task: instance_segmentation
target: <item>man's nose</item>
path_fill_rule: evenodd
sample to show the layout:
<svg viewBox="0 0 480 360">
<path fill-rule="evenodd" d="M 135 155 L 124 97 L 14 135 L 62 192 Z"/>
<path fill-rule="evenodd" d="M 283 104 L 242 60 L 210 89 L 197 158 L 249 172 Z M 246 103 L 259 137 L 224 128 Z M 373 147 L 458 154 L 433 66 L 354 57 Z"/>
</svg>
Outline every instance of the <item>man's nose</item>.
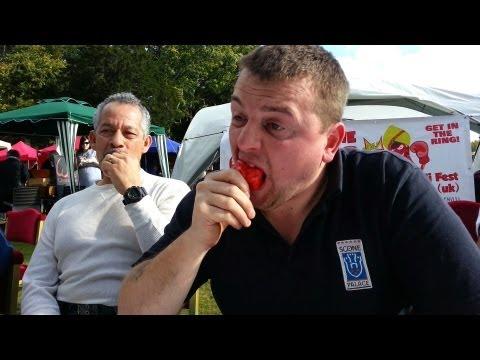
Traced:
<svg viewBox="0 0 480 360">
<path fill-rule="evenodd" d="M 261 128 L 259 125 L 249 121 L 239 130 L 239 134 L 237 140 L 237 145 L 240 151 L 255 151 L 261 149 Z"/>
<path fill-rule="evenodd" d="M 111 139 L 111 143 L 112 147 L 118 148 L 119 147 L 123 147 L 124 145 L 124 141 L 125 139 L 121 131 L 119 130 L 117 131 L 115 131 Z"/>
</svg>

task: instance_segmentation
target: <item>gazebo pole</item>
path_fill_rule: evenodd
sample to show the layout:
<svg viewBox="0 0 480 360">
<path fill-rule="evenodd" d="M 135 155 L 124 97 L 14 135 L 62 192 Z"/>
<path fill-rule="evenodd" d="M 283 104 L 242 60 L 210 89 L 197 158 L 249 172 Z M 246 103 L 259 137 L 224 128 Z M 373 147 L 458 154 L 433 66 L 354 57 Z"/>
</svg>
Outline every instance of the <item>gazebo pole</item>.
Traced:
<svg viewBox="0 0 480 360">
<path fill-rule="evenodd" d="M 68 173 L 69 175 L 69 181 L 71 192 L 72 194 L 76 192 L 76 188 L 74 168 L 74 156 L 75 140 L 78 127 L 78 124 L 75 124 L 67 120 L 68 121 L 58 121 L 57 126 L 59 134 L 60 145 L 60 149 L 64 155 Z"/>
<path fill-rule="evenodd" d="M 159 157 L 160 165 L 162 169 L 162 175 L 167 178 L 170 178 L 170 173 L 169 168 L 168 157 L 166 140 L 166 136 L 167 135 L 164 134 L 160 135 L 156 135 L 157 145 L 157 150 Z"/>
</svg>

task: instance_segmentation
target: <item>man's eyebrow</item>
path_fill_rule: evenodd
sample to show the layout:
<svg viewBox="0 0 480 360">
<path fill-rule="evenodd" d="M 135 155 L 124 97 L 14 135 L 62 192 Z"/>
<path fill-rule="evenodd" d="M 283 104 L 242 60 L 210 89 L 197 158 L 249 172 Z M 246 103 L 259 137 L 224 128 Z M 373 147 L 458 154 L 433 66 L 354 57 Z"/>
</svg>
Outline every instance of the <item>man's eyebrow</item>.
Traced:
<svg viewBox="0 0 480 360">
<path fill-rule="evenodd" d="M 277 112 L 284 113 L 288 115 L 293 116 L 293 114 L 289 108 L 288 107 L 276 106 L 272 106 L 264 105 L 266 106 L 262 106 L 261 110 L 263 111 L 270 112 Z"/>
<path fill-rule="evenodd" d="M 241 102 L 239 97 L 235 95 L 232 95 L 231 98 L 232 103 L 234 101 L 240 104 L 241 105 L 243 105 L 242 102 Z"/>
<path fill-rule="evenodd" d="M 293 114 L 288 107 L 274 106 L 264 106 L 260 109 L 263 111 L 272 112 L 277 112 L 284 113 L 288 115 L 293 116 Z M 238 105 L 243 105 L 239 97 L 235 95 L 232 95 L 231 98 L 232 103 L 234 101 L 238 103 L 240 104 Z"/>
</svg>

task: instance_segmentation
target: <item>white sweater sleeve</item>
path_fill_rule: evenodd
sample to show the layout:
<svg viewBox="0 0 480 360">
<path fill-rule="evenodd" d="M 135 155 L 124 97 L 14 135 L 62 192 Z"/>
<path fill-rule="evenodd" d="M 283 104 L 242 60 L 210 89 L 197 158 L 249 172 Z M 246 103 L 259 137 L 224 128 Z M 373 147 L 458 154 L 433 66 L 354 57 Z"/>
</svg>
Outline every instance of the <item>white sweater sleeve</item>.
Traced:
<svg viewBox="0 0 480 360">
<path fill-rule="evenodd" d="M 59 276 L 57 268 L 57 260 L 54 253 L 54 238 L 56 219 L 56 213 L 53 208 L 46 220 L 40 237 L 23 278 L 23 283 L 21 309 L 21 315 L 59 315 L 60 311 L 56 299 L 56 294 L 58 286 L 58 280 Z"/>
<path fill-rule="evenodd" d="M 161 191 L 156 191 L 153 195 L 148 194 L 138 202 L 126 205 L 125 208 L 134 226 L 138 241 L 142 252 L 146 252 L 164 233 L 164 228 L 170 221 L 179 203 L 190 190 L 188 186 L 184 183 L 179 181 L 172 181 L 162 187 Z"/>
</svg>

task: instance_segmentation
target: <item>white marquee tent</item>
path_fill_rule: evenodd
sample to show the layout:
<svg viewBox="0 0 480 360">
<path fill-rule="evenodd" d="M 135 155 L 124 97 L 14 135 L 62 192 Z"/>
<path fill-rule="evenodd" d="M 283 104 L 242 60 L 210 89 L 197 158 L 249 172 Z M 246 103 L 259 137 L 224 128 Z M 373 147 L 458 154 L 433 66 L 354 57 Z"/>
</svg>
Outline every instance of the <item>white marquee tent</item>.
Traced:
<svg viewBox="0 0 480 360">
<path fill-rule="evenodd" d="M 7 142 L 3 141 L 0 140 L 0 150 L 4 150 L 5 149 L 10 150 L 11 148 L 11 144 Z"/>
</svg>

